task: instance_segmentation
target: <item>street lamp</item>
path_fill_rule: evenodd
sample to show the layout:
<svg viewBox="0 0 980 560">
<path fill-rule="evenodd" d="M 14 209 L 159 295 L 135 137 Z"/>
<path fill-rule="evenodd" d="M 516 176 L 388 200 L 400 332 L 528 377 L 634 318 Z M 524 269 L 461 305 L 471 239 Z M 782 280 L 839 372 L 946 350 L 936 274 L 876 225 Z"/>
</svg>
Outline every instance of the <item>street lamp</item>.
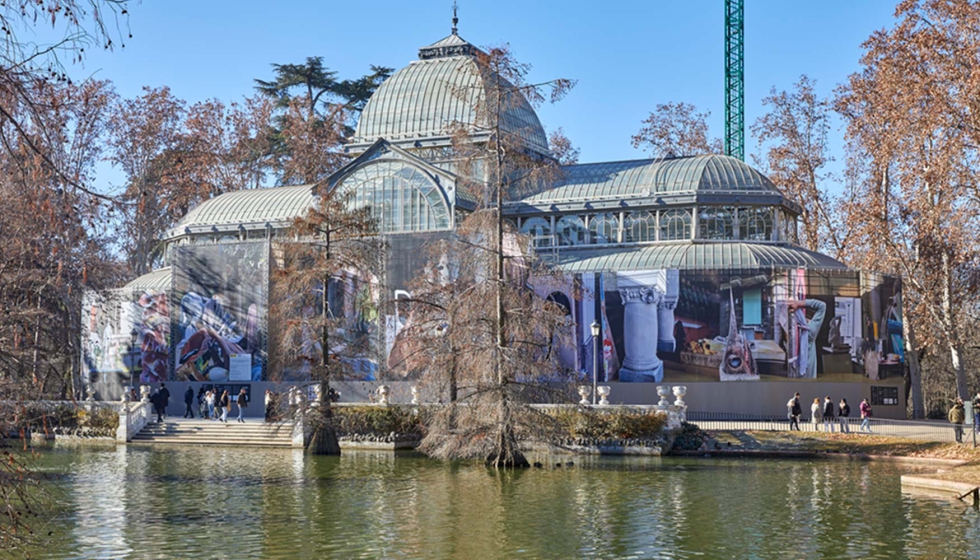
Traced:
<svg viewBox="0 0 980 560">
<path fill-rule="evenodd" d="M 591 329 L 593 340 L 593 347 L 594 359 L 592 377 L 592 404 L 596 406 L 597 392 L 597 380 L 599 361 L 599 353 L 600 349 L 599 345 L 600 325 L 596 320 L 591 325 Z"/>
</svg>

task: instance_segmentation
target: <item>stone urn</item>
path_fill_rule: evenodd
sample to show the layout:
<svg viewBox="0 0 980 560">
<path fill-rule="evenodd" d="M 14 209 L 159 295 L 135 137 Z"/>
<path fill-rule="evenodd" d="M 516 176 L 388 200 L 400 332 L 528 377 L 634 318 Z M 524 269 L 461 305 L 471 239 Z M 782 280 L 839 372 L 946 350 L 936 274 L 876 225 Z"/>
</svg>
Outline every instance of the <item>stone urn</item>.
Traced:
<svg viewBox="0 0 980 560">
<path fill-rule="evenodd" d="M 386 405 L 390 404 L 389 396 L 390 392 L 390 388 L 386 385 L 380 385 L 377 389 L 379 400 L 379 404 Z"/>
<path fill-rule="evenodd" d="M 671 389 L 670 386 L 662 385 L 657 386 L 657 392 L 660 398 L 658 406 L 662 408 L 666 408 L 670 404 L 668 398 Z"/>
<path fill-rule="evenodd" d="M 673 395 L 675 396 L 675 400 L 674 405 L 680 407 L 687 406 L 683 399 L 685 395 L 687 390 L 686 386 L 674 386 L 672 389 Z"/>
<path fill-rule="evenodd" d="M 418 386 L 414 385 L 411 387 L 411 391 L 412 399 L 411 404 L 415 405 L 419 405 L 419 400 L 420 392 Z"/>
<path fill-rule="evenodd" d="M 147 385 L 140 385 L 140 392 L 141 402 L 149 402 L 150 392 L 150 387 Z"/>
<path fill-rule="evenodd" d="M 584 385 L 580 385 L 577 389 L 578 394 L 580 395 L 579 405 L 589 405 L 590 403 L 589 397 L 591 392 L 591 387 Z"/>
<path fill-rule="evenodd" d="M 598 405 L 609 405 L 608 397 L 611 392 L 611 386 L 597 386 L 597 393 L 600 398 Z"/>
</svg>

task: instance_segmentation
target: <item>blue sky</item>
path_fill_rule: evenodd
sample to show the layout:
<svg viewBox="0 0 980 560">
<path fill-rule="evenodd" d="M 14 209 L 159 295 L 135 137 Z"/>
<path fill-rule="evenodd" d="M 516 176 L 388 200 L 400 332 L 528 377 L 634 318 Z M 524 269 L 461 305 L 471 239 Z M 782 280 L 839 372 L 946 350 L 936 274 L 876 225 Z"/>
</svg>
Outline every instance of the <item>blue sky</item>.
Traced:
<svg viewBox="0 0 980 560">
<path fill-rule="evenodd" d="M 683 101 L 711 111 L 712 134 L 720 137 L 723 131 L 723 0 L 662 0 L 603 2 L 578 0 L 459 0 L 459 35 L 479 46 L 509 43 L 519 60 L 533 64 L 532 79 L 573 78 L 579 84 L 561 104 L 542 107 L 538 114 L 548 131 L 560 126 L 581 150 L 581 162 L 638 158 L 645 154 L 631 147 L 630 138 L 657 103 Z M 360 76 L 373 64 L 400 68 L 416 57 L 417 49 L 450 33 L 452 0 L 301 1 L 219 0 L 145 0 L 131 9 L 130 27 L 134 36 L 121 51 L 93 53 L 82 66 L 69 69 L 76 78 L 91 76 L 112 80 L 122 96 L 138 96 L 141 86 L 170 86 L 174 94 L 191 102 L 212 98 L 231 101 L 253 93 L 253 78 L 269 78 L 271 63 L 301 62 L 308 56 L 321 56 L 342 78 Z M 858 67 L 862 43 L 874 30 L 893 25 L 893 0 L 823 1 L 745 0 L 746 122 L 749 126 L 762 112 L 761 100 L 772 87 L 789 88 L 803 73 L 813 77 L 821 93 L 828 93 Z M 100 180 L 117 185 L 122 177 L 106 170 Z M 834 130 L 831 138 L 839 151 L 841 131 Z M 755 141 L 747 137 L 747 153 L 755 151 Z"/>
</svg>

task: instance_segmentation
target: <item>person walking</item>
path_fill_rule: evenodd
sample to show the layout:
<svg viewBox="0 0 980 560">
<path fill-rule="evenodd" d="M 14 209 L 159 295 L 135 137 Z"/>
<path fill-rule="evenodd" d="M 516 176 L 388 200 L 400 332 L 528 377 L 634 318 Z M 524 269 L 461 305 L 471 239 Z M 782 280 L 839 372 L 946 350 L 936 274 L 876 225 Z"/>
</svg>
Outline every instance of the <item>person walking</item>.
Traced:
<svg viewBox="0 0 980 560">
<path fill-rule="evenodd" d="M 161 383 L 159 392 L 161 396 L 161 403 L 162 413 L 165 418 L 166 415 L 166 410 L 169 403 L 170 392 L 166 387 L 164 383 Z"/>
<path fill-rule="evenodd" d="M 823 405 L 822 417 L 823 417 L 824 430 L 831 433 L 834 432 L 835 414 L 834 404 L 828 395 L 826 396 Z"/>
<path fill-rule="evenodd" d="M 965 421 L 965 413 L 963 400 L 961 398 L 957 398 L 954 404 L 948 413 L 948 419 L 953 424 L 954 430 L 954 435 L 957 443 L 962 443 L 963 433 L 963 425 Z"/>
<path fill-rule="evenodd" d="M 207 408 L 205 398 L 205 392 L 203 386 L 199 388 L 197 395 L 197 400 L 199 408 L 199 412 L 200 418 L 205 419 L 207 418 Z"/>
<path fill-rule="evenodd" d="M 194 401 L 194 393 L 192 387 L 188 386 L 184 394 L 184 398 L 186 409 L 185 413 L 184 418 L 194 418 L 193 408 L 192 408 Z"/>
<path fill-rule="evenodd" d="M 871 433 L 870 424 L 870 419 L 873 414 L 872 408 L 865 397 L 859 405 L 859 409 L 861 420 L 860 430 Z"/>
<path fill-rule="evenodd" d="M 221 413 L 220 422 L 226 422 L 228 413 L 230 406 L 230 397 L 227 390 L 224 390 L 220 398 L 220 403 Z"/>
<path fill-rule="evenodd" d="M 160 423 L 164 422 L 163 414 L 164 416 L 162 403 L 163 399 L 161 392 L 158 390 L 151 395 L 150 400 L 154 410 L 157 415 L 157 422 Z"/>
<path fill-rule="evenodd" d="M 208 409 L 208 415 L 210 420 L 215 420 L 216 418 L 215 414 L 216 398 L 213 388 L 207 392 L 206 396 L 206 400 Z"/>
<path fill-rule="evenodd" d="M 811 407 L 811 423 L 814 427 L 815 431 L 819 431 L 819 425 L 821 421 L 822 413 L 821 415 L 822 410 L 821 405 L 819 398 L 815 398 Z"/>
<path fill-rule="evenodd" d="M 787 413 L 790 424 L 789 430 L 792 432 L 794 425 L 797 431 L 800 431 L 799 421 L 802 411 L 800 401 L 800 393 L 795 393 L 794 397 L 787 402 Z"/>
<path fill-rule="evenodd" d="M 240 391 L 237 397 L 236 401 L 238 408 L 238 416 L 237 420 L 241 423 L 245 423 L 243 416 L 244 409 L 247 405 L 248 399 L 246 388 L 243 386 Z"/>
<path fill-rule="evenodd" d="M 980 390 L 978 390 L 977 394 L 972 401 L 973 408 L 974 428 L 975 432 L 980 432 Z"/>
<path fill-rule="evenodd" d="M 850 409 L 848 403 L 847 405 L 846 399 L 842 398 L 840 401 L 839 406 L 838 421 L 839 419 L 841 433 L 849 433 L 849 418 Z"/>
</svg>

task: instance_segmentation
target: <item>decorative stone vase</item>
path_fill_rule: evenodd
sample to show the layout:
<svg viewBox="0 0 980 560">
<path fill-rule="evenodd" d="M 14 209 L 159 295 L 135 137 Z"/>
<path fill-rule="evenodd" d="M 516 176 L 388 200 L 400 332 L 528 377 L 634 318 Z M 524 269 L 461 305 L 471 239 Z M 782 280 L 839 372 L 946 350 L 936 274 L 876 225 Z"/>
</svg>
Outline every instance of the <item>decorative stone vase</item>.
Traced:
<svg viewBox="0 0 980 560">
<path fill-rule="evenodd" d="M 657 392 L 661 400 L 658 402 L 658 406 L 662 408 L 666 408 L 669 404 L 668 397 L 670 393 L 670 386 L 663 385 L 659 385 L 657 388 Z"/>
<path fill-rule="evenodd" d="M 419 405 L 419 398 L 420 392 L 418 386 L 414 385 L 411 388 L 412 399 L 411 404 L 415 405 Z"/>
<path fill-rule="evenodd" d="M 579 405 L 589 405 L 590 403 L 589 397 L 591 392 L 591 386 L 581 385 L 576 389 L 580 397 Z"/>
<path fill-rule="evenodd" d="M 389 397 L 390 392 L 390 388 L 386 385 L 381 385 L 377 388 L 377 392 L 379 397 L 379 404 L 386 405 L 390 404 Z"/>
<path fill-rule="evenodd" d="M 675 399 L 674 405 L 680 407 L 687 406 L 683 399 L 685 395 L 687 390 L 686 386 L 674 386 L 672 389 Z"/>
<path fill-rule="evenodd" d="M 150 387 L 147 385 L 141 385 L 140 390 L 141 402 L 149 402 L 150 392 Z"/>
<path fill-rule="evenodd" d="M 611 391 L 611 386 L 597 386 L 597 393 L 600 398 L 598 405 L 609 405 L 608 397 Z"/>
</svg>

